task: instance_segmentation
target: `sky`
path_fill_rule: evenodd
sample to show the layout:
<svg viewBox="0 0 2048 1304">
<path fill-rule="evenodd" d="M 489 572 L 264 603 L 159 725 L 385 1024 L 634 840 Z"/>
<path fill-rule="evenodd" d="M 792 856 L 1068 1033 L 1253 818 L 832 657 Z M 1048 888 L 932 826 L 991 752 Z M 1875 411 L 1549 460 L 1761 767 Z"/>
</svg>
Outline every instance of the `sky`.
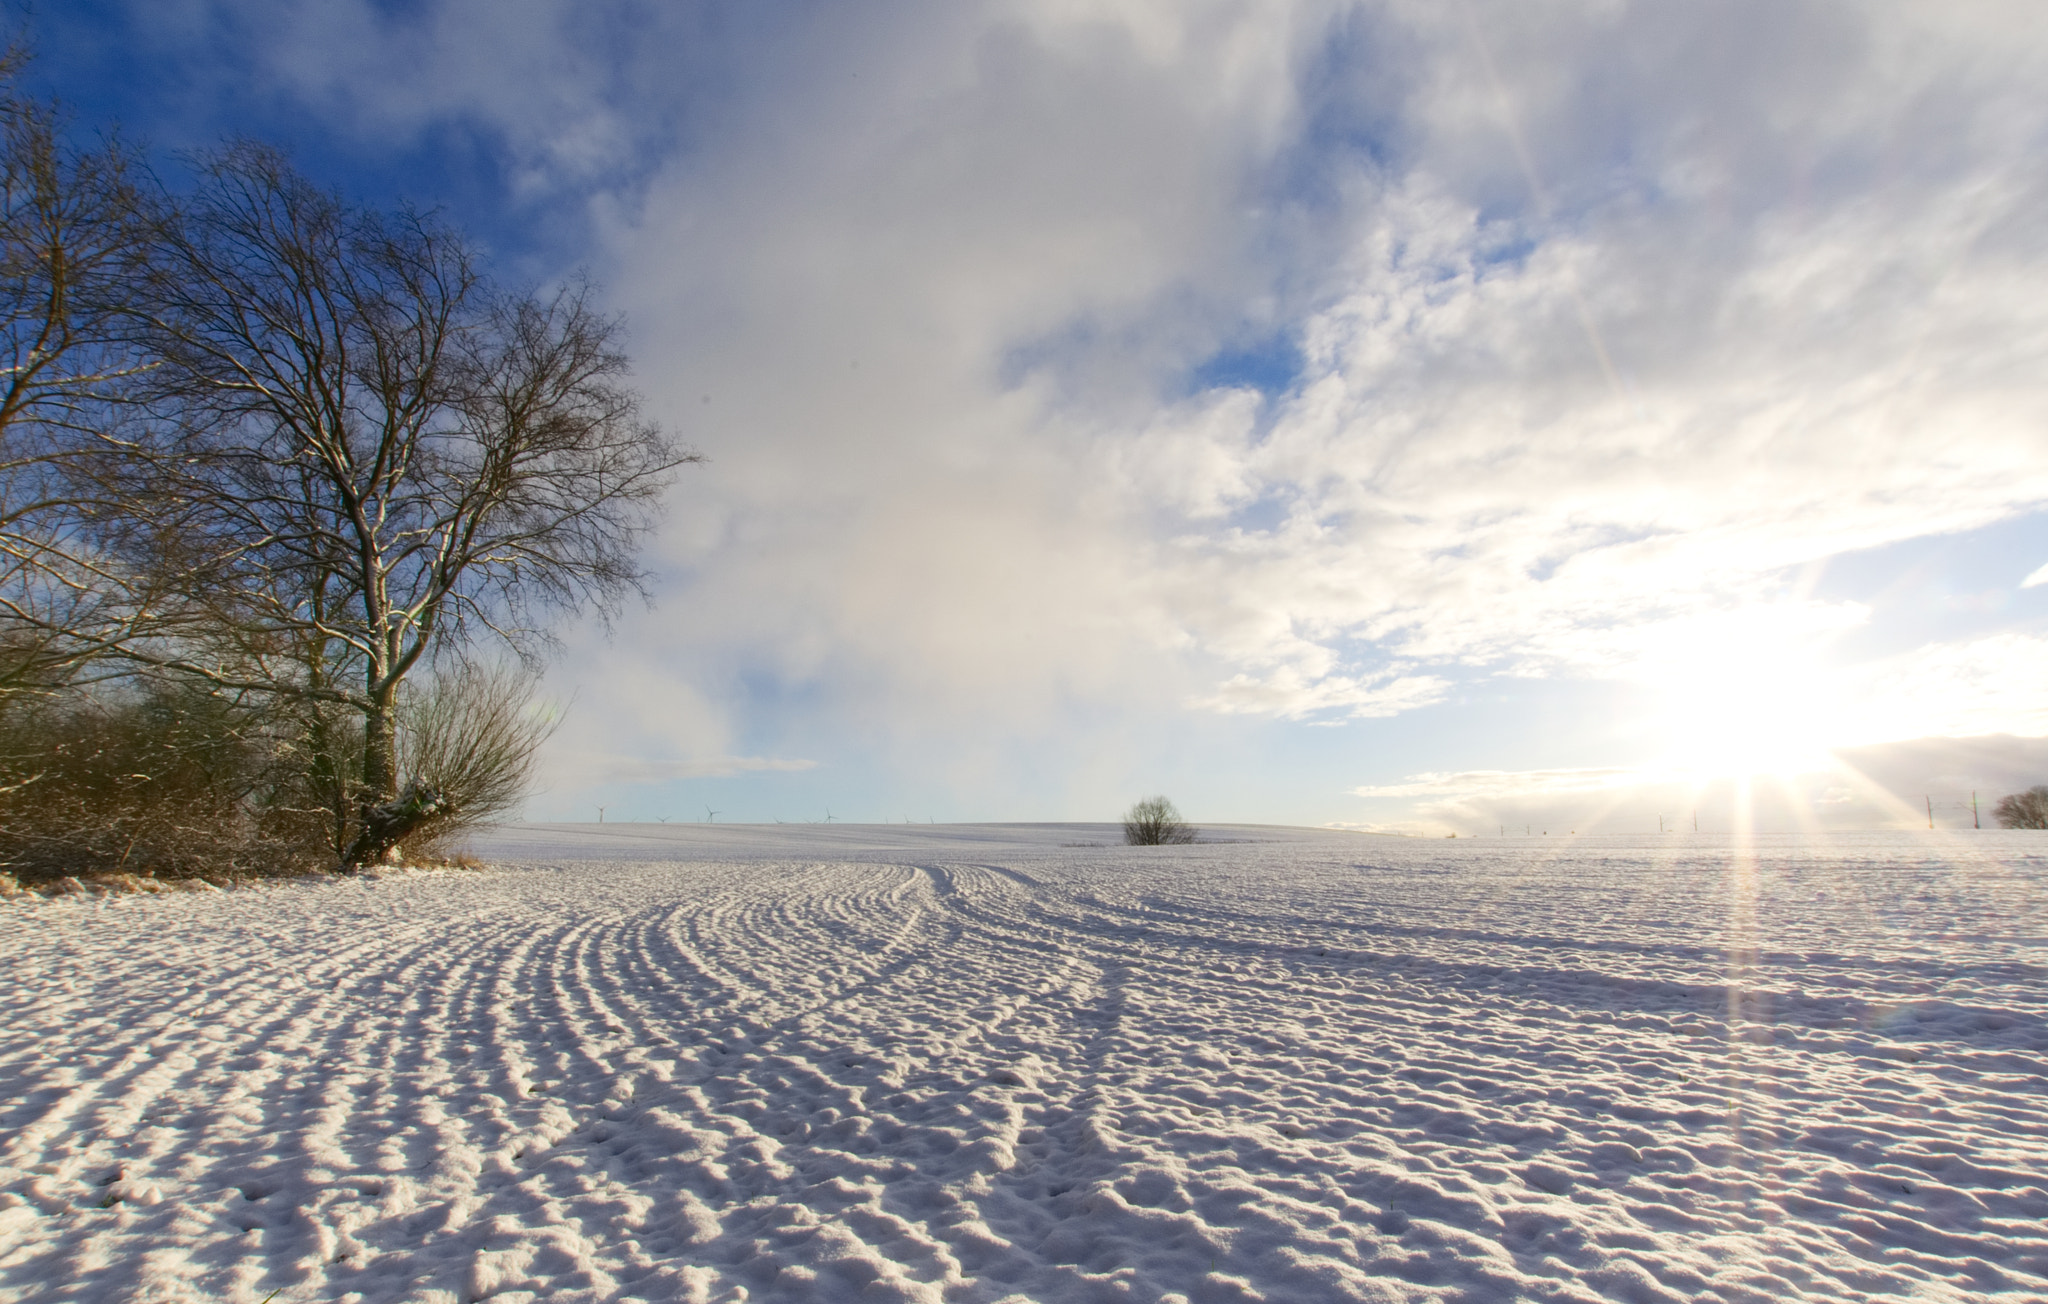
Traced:
<svg viewBox="0 0 2048 1304">
<path fill-rule="evenodd" d="M 2048 30 L 2029 3 L 1898 0 L 1224 2 L 1220 0 L 675 0 L 73 0 L 29 15 L 36 85 L 69 104 L 82 131 L 113 124 L 174 177 L 181 153 L 239 134 L 283 143 L 310 175 L 364 201 L 434 204 L 484 242 L 502 279 L 540 286 L 583 270 L 625 320 L 648 412 L 710 459 L 682 472 L 647 554 L 652 603 L 566 622 L 545 690 L 563 710 L 528 817 L 553 820 L 1105 820 L 1156 791 L 1200 821 L 1322 824 L 1438 836 L 1627 831 L 1968 826 L 1998 795 L 2048 780 L 2048 106 Z"/>
</svg>

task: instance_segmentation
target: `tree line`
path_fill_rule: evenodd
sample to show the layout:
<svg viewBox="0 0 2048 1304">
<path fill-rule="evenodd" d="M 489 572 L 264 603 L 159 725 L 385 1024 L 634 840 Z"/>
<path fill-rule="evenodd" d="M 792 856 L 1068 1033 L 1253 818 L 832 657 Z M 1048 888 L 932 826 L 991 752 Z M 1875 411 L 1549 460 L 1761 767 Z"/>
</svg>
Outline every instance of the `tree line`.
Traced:
<svg viewBox="0 0 2048 1304">
<path fill-rule="evenodd" d="M 500 284 L 472 240 L 432 210 L 358 203 L 309 181 L 280 150 L 246 139 L 185 160 L 185 180 L 169 184 L 117 138 L 78 145 L 55 107 L 21 92 L 19 50 L 0 63 L 0 863 L 19 878 L 102 870 L 171 874 L 368 863 L 420 848 L 517 803 L 549 723 L 535 708 L 532 676 L 561 612 L 611 609 L 643 584 L 636 553 L 676 468 L 699 459 L 643 416 L 616 320 L 579 281 L 541 292 Z"/>
</svg>

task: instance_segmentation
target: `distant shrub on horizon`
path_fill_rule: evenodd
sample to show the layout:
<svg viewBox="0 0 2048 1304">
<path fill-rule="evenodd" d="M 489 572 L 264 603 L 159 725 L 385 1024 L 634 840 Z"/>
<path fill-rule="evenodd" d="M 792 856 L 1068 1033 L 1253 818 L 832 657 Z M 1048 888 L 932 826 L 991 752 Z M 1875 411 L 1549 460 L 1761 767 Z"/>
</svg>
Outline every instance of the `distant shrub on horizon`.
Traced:
<svg viewBox="0 0 2048 1304">
<path fill-rule="evenodd" d="M 2048 785 L 2038 785 L 2028 790 L 2003 797 L 1993 810 L 2000 827 L 2012 829 L 2048 829 Z"/>
<path fill-rule="evenodd" d="M 1127 845 L 1181 845 L 1195 843 L 1197 830 L 1183 821 L 1173 803 L 1162 794 L 1138 801 L 1126 813 L 1123 820 L 1124 838 Z"/>
</svg>

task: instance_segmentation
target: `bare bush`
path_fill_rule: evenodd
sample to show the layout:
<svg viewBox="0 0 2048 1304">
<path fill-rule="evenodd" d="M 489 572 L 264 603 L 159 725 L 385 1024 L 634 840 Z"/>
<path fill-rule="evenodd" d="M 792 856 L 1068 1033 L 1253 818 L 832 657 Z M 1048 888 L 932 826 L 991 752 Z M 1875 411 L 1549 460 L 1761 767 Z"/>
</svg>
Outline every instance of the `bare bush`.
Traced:
<svg viewBox="0 0 2048 1304">
<path fill-rule="evenodd" d="M 93 690 L 15 698 L 0 705 L 0 869 L 29 884 L 122 873 L 165 879 L 293 874 L 334 867 L 357 833 L 357 788 L 350 765 L 360 740 L 360 721 L 346 713 L 292 717 L 185 679 L 133 679 Z M 553 729 L 553 718 L 536 706 L 532 677 L 518 671 L 463 669 L 438 677 L 403 702 L 399 735 L 407 793 L 421 802 L 403 842 L 406 860 L 450 860 L 461 833 L 517 807 L 530 783 L 539 748 Z"/>
<path fill-rule="evenodd" d="M 416 687 L 409 685 L 396 714 L 400 781 L 395 817 L 407 826 L 392 846 L 409 861 L 448 860 L 460 834 L 517 809 L 530 787 L 540 749 L 555 727 L 556 717 L 537 701 L 534 676 L 516 667 L 458 667 Z M 267 825 L 300 844 L 322 848 L 329 863 L 343 861 L 359 834 L 361 789 L 354 764 L 361 750 L 362 722 L 357 712 L 304 703 L 279 743 L 288 760 L 285 780 L 268 797 L 262 814 Z"/>
<path fill-rule="evenodd" d="M 297 872 L 318 866 L 320 858 L 264 817 L 265 802 L 280 778 L 279 752 L 261 714 L 235 698 L 186 683 L 144 681 L 83 693 L 15 700 L 0 712 L 0 867 L 24 882 L 51 881 L 75 875 L 123 873 L 170 878 Z"/>
<path fill-rule="evenodd" d="M 2000 799 L 1994 809 L 1994 815 L 2001 827 L 2016 829 L 2048 829 L 2048 785 L 2041 785 Z"/>
<path fill-rule="evenodd" d="M 1126 813 L 1123 820 L 1124 839 L 1127 845 L 1182 845 L 1196 842 L 1196 829 L 1183 821 L 1173 802 L 1161 795 L 1137 801 Z"/>
<path fill-rule="evenodd" d="M 405 849 L 414 857 L 448 859 L 450 842 L 464 832 L 516 810 L 530 788 L 540 748 L 553 731 L 558 719 L 537 702 L 533 677 L 515 669 L 466 667 L 436 679 L 428 689 L 406 704 L 401 714 L 400 751 L 408 791 L 432 793 L 437 808 L 408 835 Z"/>
</svg>

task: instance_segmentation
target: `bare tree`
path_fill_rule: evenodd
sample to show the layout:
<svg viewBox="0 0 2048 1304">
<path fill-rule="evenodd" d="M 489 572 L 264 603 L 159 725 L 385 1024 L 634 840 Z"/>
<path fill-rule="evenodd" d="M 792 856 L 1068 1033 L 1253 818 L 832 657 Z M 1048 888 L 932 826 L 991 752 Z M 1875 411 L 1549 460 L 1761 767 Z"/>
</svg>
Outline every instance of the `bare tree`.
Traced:
<svg viewBox="0 0 2048 1304">
<path fill-rule="evenodd" d="M 1183 821 L 1173 803 L 1162 795 L 1137 801 L 1126 813 L 1123 820 L 1124 839 L 1128 845 L 1175 845 L 1190 844 L 1196 841 L 1196 830 Z"/>
<path fill-rule="evenodd" d="M 80 664 L 136 630 L 139 606 L 76 533 L 80 483 L 66 471 L 101 438 L 101 400 L 111 386 L 142 364 L 124 343 L 122 302 L 147 256 L 132 162 L 116 141 L 93 148 L 69 147 L 56 109 L 18 94 L 15 79 L 27 56 L 17 45 L 0 54 L 0 701 L 25 691 L 46 692 L 74 677 Z"/>
<path fill-rule="evenodd" d="M 487 282 L 462 235 L 421 212 L 372 212 L 313 186 L 272 149 L 240 143 L 204 160 L 197 189 L 179 209 L 159 208 L 156 258 L 139 294 L 141 333 L 160 362 L 130 393 L 142 417 L 129 441 L 95 465 L 113 509 L 96 519 L 98 543 L 168 592 L 186 621 L 179 638 L 124 645 L 121 655 L 230 688 L 266 694 L 303 710 L 310 756 L 327 758 L 345 798 L 342 860 L 365 864 L 447 810 L 447 796 L 420 775 L 401 785 L 400 694 L 409 674 L 484 637 L 530 657 L 545 643 L 545 613 L 593 604 L 603 613 L 641 581 L 634 553 L 675 467 L 698 459 L 640 418 L 615 320 L 598 314 L 581 285 L 543 297 L 502 293 Z"/>
<path fill-rule="evenodd" d="M 2048 785 L 2040 785 L 2019 793 L 2011 794 L 2001 798 L 1993 810 L 2000 827 L 2018 829 L 2048 829 Z"/>
</svg>

